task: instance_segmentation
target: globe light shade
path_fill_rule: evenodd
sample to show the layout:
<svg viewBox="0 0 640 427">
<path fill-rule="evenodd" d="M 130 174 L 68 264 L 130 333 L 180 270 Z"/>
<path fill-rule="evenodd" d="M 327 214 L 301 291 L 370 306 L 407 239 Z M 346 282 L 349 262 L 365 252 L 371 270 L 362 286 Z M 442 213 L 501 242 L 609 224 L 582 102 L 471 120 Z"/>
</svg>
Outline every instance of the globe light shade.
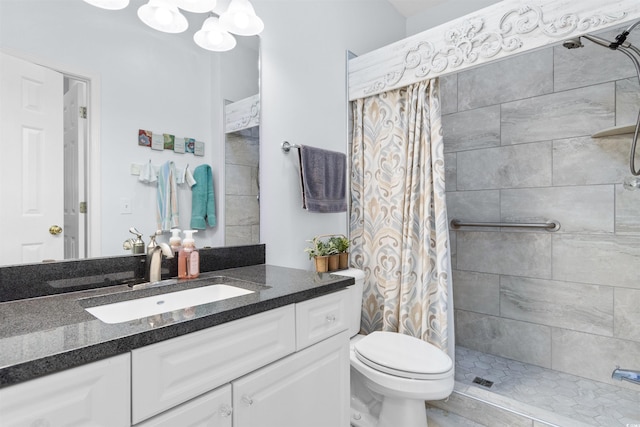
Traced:
<svg viewBox="0 0 640 427">
<path fill-rule="evenodd" d="M 141 6 L 138 10 L 138 17 L 147 25 L 159 31 L 170 33 L 180 33 L 185 31 L 188 27 L 188 21 L 179 11 L 175 4 L 167 0 L 149 0 L 148 4 Z"/>
<path fill-rule="evenodd" d="M 236 45 L 236 39 L 219 23 L 219 18 L 212 16 L 205 20 L 201 29 L 195 33 L 193 39 L 198 46 L 211 51 L 221 52 L 233 49 Z"/>
<path fill-rule="evenodd" d="M 110 10 L 118 10 L 126 8 L 129 4 L 129 0 L 83 0 L 87 3 L 100 8 Z"/>
<path fill-rule="evenodd" d="M 202 13 L 211 12 L 216 6 L 217 0 L 174 0 L 174 4 L 179 8 L 186 11 L 196 13 Z"/>
<path fill-rule="evenodd" d="M 232 0 L 227 10 L 220 15 L 220 22 L 225 29 L 230 32 L 239 35 L 245 36 L 258 35 L 264 28 L 264 23 L 255 13 L 254 8 L 248 0 Z"/>
</svg>

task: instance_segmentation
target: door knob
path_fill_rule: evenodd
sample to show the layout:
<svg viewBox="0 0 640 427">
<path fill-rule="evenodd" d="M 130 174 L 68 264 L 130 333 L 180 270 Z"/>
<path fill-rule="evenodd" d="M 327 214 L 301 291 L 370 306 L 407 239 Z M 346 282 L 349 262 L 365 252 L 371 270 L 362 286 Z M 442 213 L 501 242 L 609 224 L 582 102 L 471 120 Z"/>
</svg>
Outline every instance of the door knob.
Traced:
<svg viewBox="0 0 640 427">
<path fill-rule="evenodd" d="M 49 233 L 52 235 L 57 235 L 61 233 L 62 233 L 63 229 L 60 226 L 56 225 L 52 225 L 49 229 Z"/>
</svg>

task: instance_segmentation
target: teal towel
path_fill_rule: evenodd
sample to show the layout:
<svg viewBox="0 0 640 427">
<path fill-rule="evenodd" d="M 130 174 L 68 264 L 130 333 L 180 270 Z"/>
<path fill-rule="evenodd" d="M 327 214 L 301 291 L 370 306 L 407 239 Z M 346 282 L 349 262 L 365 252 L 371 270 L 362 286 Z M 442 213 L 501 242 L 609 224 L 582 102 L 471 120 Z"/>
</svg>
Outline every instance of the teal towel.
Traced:
<svg viewBox="0 0 640 427">
<path fill-rule="evenodd" d="M 213 185 L 213 177 L 210 165 L 201 165 L 196 167 L 193 173 L 194 180 L 196 181 L 192 188 L 192 212 L 190 225 L 191 229 L 206 229 L 207 224 L 212 227 L 216 226 L 216 222 L 215 199 Z"/>
</svg>

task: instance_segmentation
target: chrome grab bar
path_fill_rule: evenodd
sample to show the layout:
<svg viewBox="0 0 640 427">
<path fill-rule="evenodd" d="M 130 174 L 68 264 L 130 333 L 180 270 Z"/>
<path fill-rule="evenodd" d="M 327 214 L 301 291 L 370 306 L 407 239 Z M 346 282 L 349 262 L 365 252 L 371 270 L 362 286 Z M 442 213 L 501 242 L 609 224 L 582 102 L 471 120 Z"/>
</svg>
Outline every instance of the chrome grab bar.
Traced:
<svg viewBox="0 0 640 427">
<path fill-rule="evenodd" d="M 517 223 L 495 222 L 469 222 L 456 219 L 452 219 L 450 223 L 452 229 L 456 229 L 462 227 L 500 227 L 523 228 L 530 228 L 545 229 L 551 232 L 557 231 L 560 229 L 560 225 L 559 221 L 551 220 L 545 223 Z"/>
</svg>

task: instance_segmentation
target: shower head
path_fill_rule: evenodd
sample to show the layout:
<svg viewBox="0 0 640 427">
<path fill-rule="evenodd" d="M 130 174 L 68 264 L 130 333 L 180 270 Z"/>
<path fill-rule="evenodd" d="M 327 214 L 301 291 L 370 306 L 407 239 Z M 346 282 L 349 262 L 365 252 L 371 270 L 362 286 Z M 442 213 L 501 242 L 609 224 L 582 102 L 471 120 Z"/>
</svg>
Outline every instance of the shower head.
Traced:
<svg viewBox="0 0 640 427">
<path fill-rule="evenodd" d="M 577 38 L 569 39 L 563 42 L 562 46 L 568 49 L 573 49 L 580 48 L 584 46 L 582 43 L 580 38 L 579 37 Z"/>
</svg>

